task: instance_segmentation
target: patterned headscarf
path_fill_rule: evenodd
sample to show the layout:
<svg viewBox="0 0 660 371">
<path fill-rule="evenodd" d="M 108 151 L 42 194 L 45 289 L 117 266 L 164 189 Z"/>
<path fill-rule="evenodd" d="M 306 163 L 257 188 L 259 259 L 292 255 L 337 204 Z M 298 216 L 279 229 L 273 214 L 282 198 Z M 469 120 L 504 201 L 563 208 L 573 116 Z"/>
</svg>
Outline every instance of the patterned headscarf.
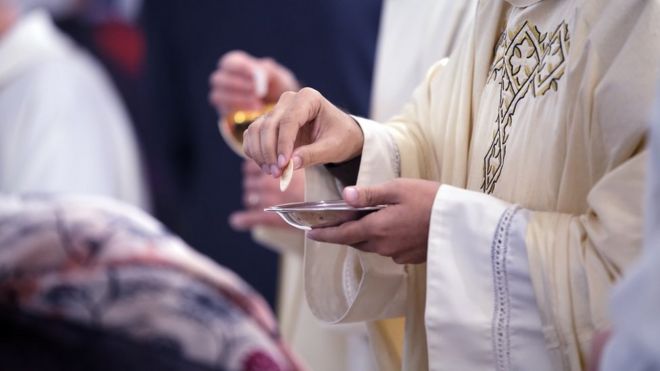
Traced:
<svg viewBox="0 0 660 371">
<path fill-rule="evenodd" d="M 120 333 L 143 343 L 154 344 L 196 362 L 229 370 L 299 370 L 300 367 L 280 340 L 272 314 L 265 301 L 237 276 L 197 253 L 151 218 L 137 209 L 108 200 L 90 197 L 0 196 L 0 305 L 50 318 L 58 318 L 114 333 Z"/>
</svg>

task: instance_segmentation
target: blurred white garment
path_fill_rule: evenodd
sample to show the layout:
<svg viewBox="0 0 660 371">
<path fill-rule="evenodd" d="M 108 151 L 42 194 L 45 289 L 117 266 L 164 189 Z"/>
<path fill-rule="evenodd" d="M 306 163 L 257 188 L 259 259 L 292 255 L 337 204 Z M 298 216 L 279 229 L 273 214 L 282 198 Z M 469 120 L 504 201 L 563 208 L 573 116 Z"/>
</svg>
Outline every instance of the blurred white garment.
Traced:
<svg viewBox="0 0 660 371">
<path fill-rule="evenodd" d="M 114 18 L 126 21 L 134 21 L 138 15 L 142 5 L 142 0 L 90 0 L 83 2 L 79 0 L 15 0 L 24 10 L 29 10 L 35 8 L 42 8 L 48 11 L 52 16 L 56 18 L 73 16 L 79 13 L 85 18 L 94 21 L 98 21 L 110 18 Z"/>
<path fill-rule="evenodd" d="M 401 112 L 405 103 L 411 100 L 413 91 L 423 80 L 430 67 L 436 62 L 448 56 L 455 48 L 461 35 L 469 25 L 476 9 L 476 0 L 449 1 L 445 0 L 388 0 L 383 3 L 383 8 L 374 71 L 370 114 L 370 118 L 376 121 L 383 122 Z"/>
<path fill-rule="evenodd" d="M 615 290 L 611 307 L 613 318 L 613 334 L 604 351 L 601 364 L 604 371 L 615 371 L 624 370 L 631 371 L 660 370 L 660 218 L 660 85 L 659 85 L 651 131 L 648 182 L 649 187 L 647 192 L 644 252 L 637 265 Z"/>
<path fill-rule="evenodd" d="M 13 28 L 0 39 L 0 191 L 10 193 L 44 192 L 93 194 L 109 196 L 146 209 L 148 203 L 137 145 L 129 119 L 109 81 L 99 66 L 89 57 L 79 50 L 55 28 L 47 14 L 42 11 L 33 11 L 21 18 Z"/>
</svg>

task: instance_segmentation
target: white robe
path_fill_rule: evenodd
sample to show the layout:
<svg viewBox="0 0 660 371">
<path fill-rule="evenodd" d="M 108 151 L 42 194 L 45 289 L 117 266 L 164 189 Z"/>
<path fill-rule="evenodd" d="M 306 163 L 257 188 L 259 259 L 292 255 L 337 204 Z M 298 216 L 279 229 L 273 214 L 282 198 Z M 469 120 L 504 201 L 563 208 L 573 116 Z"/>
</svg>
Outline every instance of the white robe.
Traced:
<svg viewBox="0 0 660 371">
<path fill-rule="evenodd" d="M 428 260 L 426 265 L 401 266 L 382 256 L 359 252 L 349 247 L 308 242 L 306 246 L 305 273 L 307 299 L 315 315 L 331 323 L 370 320 L 407 315 L 405 370 L 550 370 L 583 368 L 593 332 L 608 325 L 606 306 L 609 289 L 638 253 L 641 237 L 641 198 L 646 154 L 644 140 L 654 83 L 658 75 L 660 7 L 656 1 L 581 0 L 553 1 L 525 0 L 480 0 L 473 29 L 447 64 L 437 63 L 402 114 L 383 126 L 359 118 L 365 140 L 357 185 L 372 184 L 400 176 L 434 180 L 442 183 L 434 202 L 429 233 Z M 337 183 L 322 166 L 307 170 L 307 199 L 312 200 L 338 198 Z"/>
<path fill-rule="evenodd" d="M 89 57 L 79 50 L 55 28 L 47 14 L 41 11 L 33 11 L 21 18 L 13 28 L 0 39 L 0 191 L 12 193 L 46 192 L 96 194 L 115 198 L 143 208 L 147 207 L 148 203 L 137 145 L 128 117 L 110 83 L 99 66 Z"/>
<path fill-rule="evenodd" d="M 410 98 L 417 84 L 422 81 L 429 67 L 438 60 L 448 56 L 457 43 L 460 34 L 468 27 L 477 0 L 454 1 L 450 0 L 386 0 L 383 5 L 374 70 L 371 104 L 371 117 L 376 120 L 384 120 L 399 112 Z M 270 228 L 258 227 L 253 230 L 253 236 L 257 241 L 282 253 L 278 300 L 278 313 L 283 337 L 314 371 L 333 370 L 365 370 L 365 365 L 358 360 L 370 354 L 360 354 L 364 349 L 365 330 L 362 324 L 346 327 L 323 323 L 313 316 L 303 294 L 303 251 L 304 245 L 302 232 L 281 230 Z M 377 329 L 371 328 L 370 341 L 377 356 L 375 369 L 382 371 L 400 370 L 401 365 L 400 344 L 391 344 L 393 339 L 384 339 Z M 414 24 L 409 24 L 411 19 L 415 20 Z"/>
<path fill-rule="evenodd" d="M 612 335 L 603 353 L 601 367 L 602 371 L 640 371 L 660 369 L 660 261 L 660 85 L 658 85 L 658 95 L 656 100 L 654 118 L 652 124 L 649 157 L 649 168 L 647 197 L 645 202 L 646 216 L 644 251 L 639 263 L 631 270 L 629 275 L 615 288 L 611 308 L 613 319 Z"/>
</svg>

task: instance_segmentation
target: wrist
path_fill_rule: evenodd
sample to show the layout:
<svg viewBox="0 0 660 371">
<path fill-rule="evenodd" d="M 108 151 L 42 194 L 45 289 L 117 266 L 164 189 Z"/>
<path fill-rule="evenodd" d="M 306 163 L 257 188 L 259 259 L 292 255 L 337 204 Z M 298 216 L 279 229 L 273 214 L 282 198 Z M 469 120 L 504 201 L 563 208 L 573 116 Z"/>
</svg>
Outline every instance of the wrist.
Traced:
<svg viewBox="0 0 660 371">
<path fill-rule="evenodd" d="M 355 118 L 343 112 L 345 119 L 347 119 L 349 130 L 347 130 L 347 135 L 348 139 L 345 143 L 347 146 L 347 157 L 341 161 L 343 162 L 347 162 L 359 157 L 362 153 L 363 148 L 364 144 L 364 133 L 361 127 Z"/>
</svg>

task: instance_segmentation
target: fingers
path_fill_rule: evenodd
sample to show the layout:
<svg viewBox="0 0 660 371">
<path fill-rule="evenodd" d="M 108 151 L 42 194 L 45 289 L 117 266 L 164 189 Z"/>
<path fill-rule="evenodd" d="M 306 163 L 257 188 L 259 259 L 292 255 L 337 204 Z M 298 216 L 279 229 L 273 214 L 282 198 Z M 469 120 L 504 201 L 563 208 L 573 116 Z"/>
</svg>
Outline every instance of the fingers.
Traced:
<svg viewBox="0 0 660 371">
<path fill-rule="evenodd" d="M 241 109 L 259 109 L 263 104 L 256 91 L 255 80 L 255 70 L 259 68 L 257 60 L 245 53 L 240 51 L 232 51 L 224 55 L 219 62 L 218 70 L 210 77 L 211 92 L 209 96 L 210 101 L 220 112 L 225 114 L 229 112 Z"/>
<path fill-rule="evenodd" d="M 265 73 L 268 81 L 268 91 L 265 98 L 267 101 L 274 102 L 278 100 L 281 94 L 287 91 L 296 91 L 300 90 L 299 84 L 292 72 L 271 58 L 263 58 L 259 60 L 260 66 Z"/>
<path fill-rule="evenodd" d="M 244 150 L 246 150 L 246 155 L 251 158 L 262 168 L 267 167 L 266 172 L 275 176 L 279 176 L 281 172 L 281 167 L 277 166 L 276 140 L 279 129 L 279 123 L 291 105 L 294 104 L 295 93 L 287 92 L 281 96 L 280 100 L 271 112 L 261 117 L 249 126 L 244 135 Z"/>
<path fill-rule="evenodd" d="M 288 164 L 300 127 L 310 120 L 310 115 L 314 114 L 314 110 L 310 109 L 309 94 L 303 93 L 304 89 L 298 93 L 286 92 L 282 94 L 277 104 L 271 112 L 251 124 L 245 133 L 244 142 L 244 148 L 246 155 L 252 159 L 263 168 L 264 165 L 268 166 L 268 172 L 275 176 L 280 176 L 283 168 Z"/>
<path fill-rule="evenodd" d="M 323 98 L 319 92 L 310 88 L 304 88 L 292 97 L 292 107 L 282 115 L 277 139 L 277 146 L 276 151 L 278 156 L 282 158 L 282 167 L 286 166 L 291 159 L 292 154 L 300 128 L 311 120 L 317 117 L 322 103 Z"/>
<path fill-rule="evenodd" d="M 240 231 L 244 231 L 249 230 L 257 226 L 285 227 L 286 225 L 279 216 L 273 213 L 264 212 L 263 210 L 252 210 L 250 211 L 242 211 L 236 212 L 230 215 L 229 222 L 230 226 L 235 230 Z"/>
<path fill-rule="evenodd" d="M 236 74 L 231 71 L 223 70 L 217 70 L 211 77 L 211 86 L 217 90 L 230 91 L 239 94 L 249 95 L 255 93 L 255 83 L 252 77 L 241 74 Z"/>
<path fill-rule="evenodd" d="M 307 237 L 318 242 L 322 242 L 354 246 L 366 241 L 369 237 L 369 235 L 363 221 L 358 220 L 345 223 L 337 227 L 319 228 L 307 232 Z"/>
<path fill-rule="evenodd" d="M 244 177 L 261 175 L 261 169 L 254 161 L 250 160 L 245 160 L 242 165 L 242 172 Z"/>
<path fill-rule="evenodd" d="M 318 91 L 306 87 L 297 93 L 286 92 L 281 95 L 277 104 L 270 113 L 251 124 L 244 136 L 244 152 L 267 172 L 275 176 L 280 176 L 283 169 L 292 161 L 295 169 L 328 162 L 339 162 L 354 157 L 361 149 L 363 139 L 360 127 L 346 114 L 342 112 L 325 100 Z"/>
<path fill-rule="evenodd" d="M 256 96 L 226 91 L 216 91 L 211 92 L 210 98 L 211 103 L 220 113 L 225 114 L 238 110 L 256 110 L 261 108 L 263 104 Z"/>
<path fill-rule="evenodd" d="M 234 51 L 231 51 L 222 56 L 218 64 L 218 68 L 221 70 L 225 70 L 236 75 L 241 75 L 249 79 L 253 78 L 254 69 L 257 68 L 258 64 L 257 59 L 242 51 L 238 50 Z"/>
<path fill-rule="evenodd" d="M 398 264 L 418 264 L 422 263 L 426 261 L 427 257 L 426 251 L 415 250 L 413 251 L 405 251 L 393 254 L 391 257 L 394 262 Z"/>
<path fill-rule="evenodd" d="M 402 194 L 405 190 L 399 181 L 396 180 L 377 185 L 368 187 L 358 187 L 354 186 L 345 188 L 343 192 L 343 198 L 348 204 L 354 207 L 360 207 L 373 206 L 387 204 L 395 204 L 400 202 Z"/>
</svg>

